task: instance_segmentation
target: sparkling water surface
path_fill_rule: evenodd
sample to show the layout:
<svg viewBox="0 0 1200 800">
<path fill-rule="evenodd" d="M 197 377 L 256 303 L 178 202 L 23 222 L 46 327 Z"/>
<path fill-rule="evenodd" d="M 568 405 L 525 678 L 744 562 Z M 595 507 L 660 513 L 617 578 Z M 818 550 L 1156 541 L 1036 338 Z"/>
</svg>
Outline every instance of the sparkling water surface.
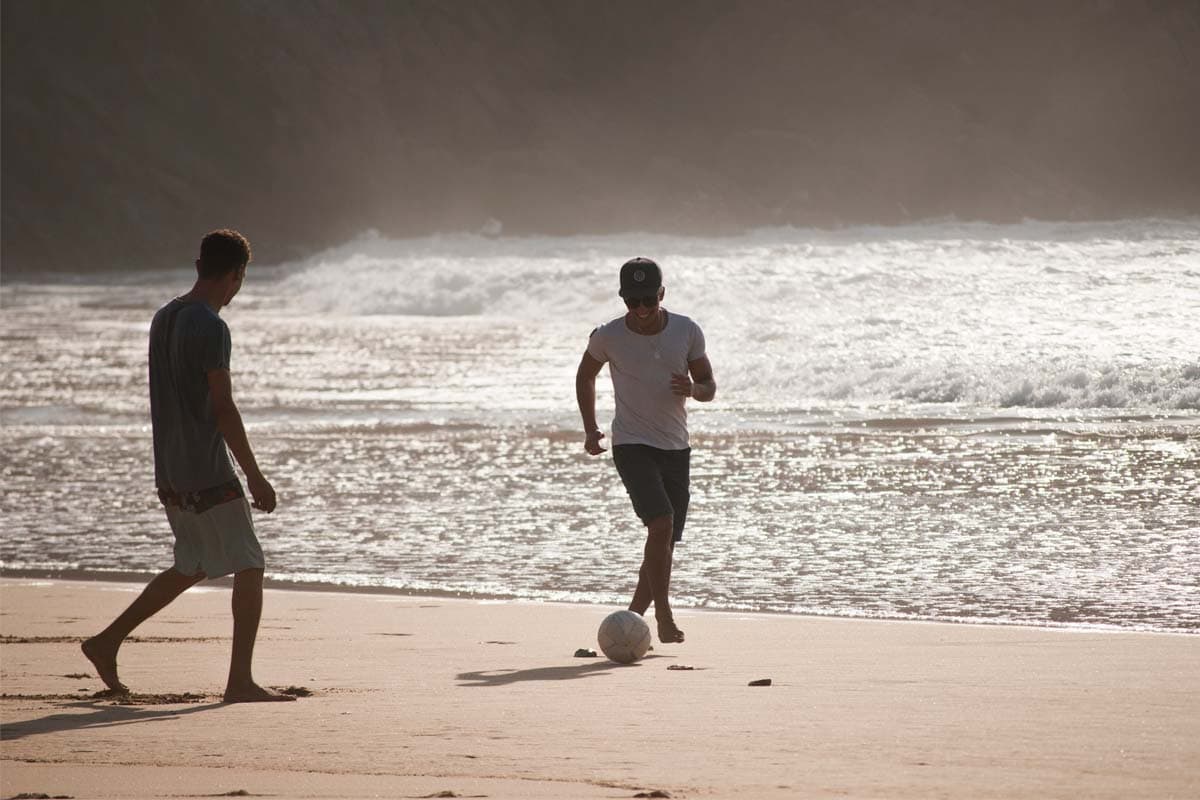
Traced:
<svg viewBox="0 0 1200 800">
<path fill-rule="evenodd" d="M 277 513 L 256 516 L 272 577 L 334 584 L 620 604 L 630 594 L 643 538 L 610 460 L 583 454 L 573 377 L 590 328 L 622 313 L 614 280 L 620 261 L 641 253 L 661 260 L 669 307 L 695 318 L 704 327 L 719 386 L 717 403 L 691 405 L 694 498 L 672 588 L 681 606 L 1200 632 L 1200 228 L 1197 222 L 1140 221 L 1089 225 L 936 225 L 838 231 L 774 230 L 710 240 L 641 236 L 552 239 L 486 239 L 469 235 L 394 242 L 370 235 L 301 263 L 252 268 L 246 288 L 223 313 L 232 330 L 234 388 L 260 462 L 281 496 Z M 145 379 L 146 335 L 153 310 L 190 285 L 189 271 L 162 271 L 0 285 L 3 566 L 7 569 L 150 572 L 170 563 L 170 535 L 154 495 Z M 605 372 L 598 379 L 601 420 L 611 417 L 611 388 Z"/>
</svg>

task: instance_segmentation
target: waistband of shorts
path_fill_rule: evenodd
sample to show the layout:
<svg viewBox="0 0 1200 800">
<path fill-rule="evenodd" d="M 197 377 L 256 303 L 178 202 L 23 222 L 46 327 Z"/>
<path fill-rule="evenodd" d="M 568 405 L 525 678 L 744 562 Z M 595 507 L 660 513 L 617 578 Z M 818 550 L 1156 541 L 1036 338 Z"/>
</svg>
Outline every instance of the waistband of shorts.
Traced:
<svg viewBox="0 0 1200 800">
<path fill-rule="evenodd" d="M 244 491 L 238 479 L 234 478 L 217 486 L 190 492 L 179 492 L 167 487 L 158 487 L 158 497 L 165 507 L 177 508 L 191 513 L 200 514 L 218 505 L 245 497 Z"/>
<path fill-rule="evenodd" d="M 691 453 L 692 447 L 688 446 L 681 448 L 663 448 L 640 442 L 627 442 L 629 443 L 616 444 L 612 445 L 612 450 L 622 449 L 628 452 L 641 449 L 647 451 L 666 454 L 680 454 Z"/>
</svg>

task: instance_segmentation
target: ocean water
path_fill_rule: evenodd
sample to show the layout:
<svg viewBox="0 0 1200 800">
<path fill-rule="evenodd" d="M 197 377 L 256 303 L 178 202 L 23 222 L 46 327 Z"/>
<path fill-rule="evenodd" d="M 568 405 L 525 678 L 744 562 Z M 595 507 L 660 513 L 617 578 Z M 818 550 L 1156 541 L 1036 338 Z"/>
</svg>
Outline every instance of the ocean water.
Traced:
<svg viewBox="0 0 1200 800">
<path fill-rule="evenodd" d="M 584 454 L 572 378 L 592 327 L 624 312 L 616 293 L 617 267 L 633 254 L 655 257 L 665 268 L 666 306 L 702 324 L 719 387 L 716 403 L 692 405 L 693 501 L 672 584 L 679 606 L 795 613 L 1200 632 L 1200 221 L 1141 220 L 1101 224 L 937 224 L 837 230 L 770 229 L 714 240 L 644 235 L 560 238 L 445 236 L 396 242 L 371 234 L 301 262 L 252 267 L 246 286 L 223 315 L 232 329 L 234 388 L 260 461 L 281 496 L 277 513 L 257 518 L 271 577 L 324 584 L 619 604 L 631 593 L 643 536 L 609 458 Z M 190 259 L 174 270 L 4 282 L 0 289 L 1 564 L 5 570 L 148 573 L 170 564 L 170 535 L 154 495 L 145 377 L 147 328 L 154 309 L 191 285 Z M 598 378 L 600 419 L 611 418 L 611 388 L 606 371 Z"/>
</svg>

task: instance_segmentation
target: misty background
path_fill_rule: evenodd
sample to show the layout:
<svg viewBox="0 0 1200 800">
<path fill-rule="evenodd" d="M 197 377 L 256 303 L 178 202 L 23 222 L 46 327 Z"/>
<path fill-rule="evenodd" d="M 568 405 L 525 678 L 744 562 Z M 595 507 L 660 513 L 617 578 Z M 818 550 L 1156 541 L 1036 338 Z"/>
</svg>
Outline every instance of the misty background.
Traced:
<svg viewBox="0 0 1200 800">
<path fill-rule="evenodd" d="M 1024 219 L 1089 220 L 1200 215 L 1200 4 L 1193 0 L 917 1 L 781 2 L 506 0 L 499 2 L 263 1 L 171 2 L 6 0 L 3 4 L 2 263 L 6 274 L 174 266 L 191 261 L 203 231 L 236 226 L 250 237 L 260 264 L 297 258 L 373 229 L 391 237 L 478 230 L 557 235 L 635 231 L 711 235 L 758 227 L 901 223 L 939 217 L 1004 222 Z"/>
</svg>

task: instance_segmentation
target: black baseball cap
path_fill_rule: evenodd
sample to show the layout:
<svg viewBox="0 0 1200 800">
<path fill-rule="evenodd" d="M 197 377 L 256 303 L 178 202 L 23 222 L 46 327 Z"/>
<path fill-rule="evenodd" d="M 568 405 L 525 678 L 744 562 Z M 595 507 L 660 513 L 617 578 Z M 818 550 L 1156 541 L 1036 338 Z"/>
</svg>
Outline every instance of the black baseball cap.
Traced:
<svg viewBox="0 0 1200 800">
<path fill-rule="evenodd" d="M 649 296 L 656 294 L 658 289 L 662 286 L 662 273 L 657 263 L 650 259 L 643 257 L 636 257 L 622 265 L 620 273 L 620 288 L 619 295 L 624 298 Z"/>
</svg>

